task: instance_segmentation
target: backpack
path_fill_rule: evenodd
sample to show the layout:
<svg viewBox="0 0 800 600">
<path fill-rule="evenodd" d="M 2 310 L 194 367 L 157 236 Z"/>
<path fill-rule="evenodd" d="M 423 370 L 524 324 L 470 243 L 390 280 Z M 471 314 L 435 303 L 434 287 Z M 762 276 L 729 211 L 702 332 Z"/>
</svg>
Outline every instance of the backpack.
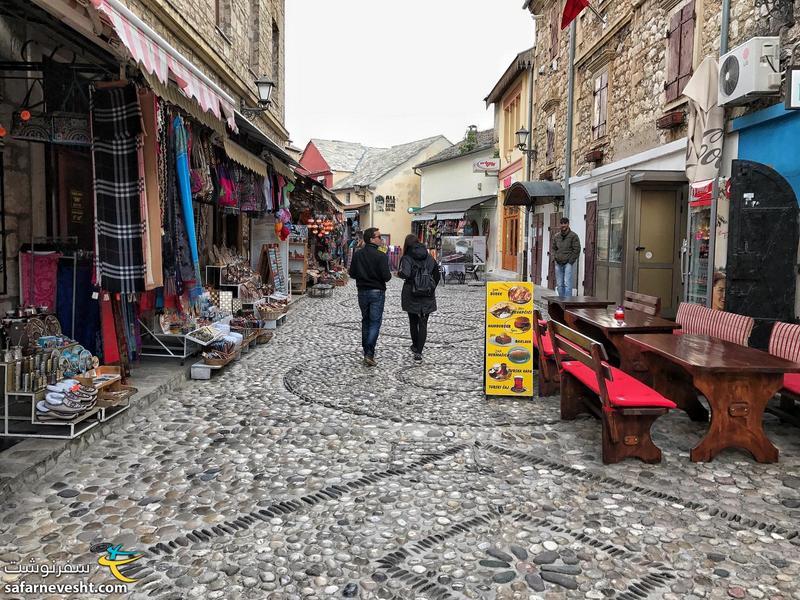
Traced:
<svg viewBox="0 0 800 600">
<path fill-rule="evenodd" d="M 431 273 L 426 267 L 427 261 L 421 265 L 415 261 L 412 266 L 411 287 L 411 292 L 413 296 L 420 297 L 430 297 L 434 295 L 436 284 Z"/>
</svg>

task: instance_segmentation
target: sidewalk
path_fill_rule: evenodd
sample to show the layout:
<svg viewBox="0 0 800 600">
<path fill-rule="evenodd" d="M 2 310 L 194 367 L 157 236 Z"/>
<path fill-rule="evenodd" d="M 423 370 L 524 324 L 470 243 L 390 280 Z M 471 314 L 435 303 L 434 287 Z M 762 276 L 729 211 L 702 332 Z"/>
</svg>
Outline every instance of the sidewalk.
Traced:
<svg viewBox="0 0 800 600">
<path fill-rule="evenodd" d="M 0 453 L 0 502 L 4 501 L 12 492 L 18 493 L 21 488 L 40 479 L 51 470 L 62 456 L 68 456 L 70 460 L 75 461 L 87 446 L 100 439 L 111 435 L 134 417 L 137 411 L 148 406 L 185 382 L 188 376 L 189 366 L 181 367 L 178 361 L 165 362 L 157 360 L 143 359 L 139 366 L 134 366 L 133 376 L 128 382 L 140 391 L 131 400 L 131 408 L 112 420 L 100 424 L 82 436 L 72 440 L 24 438 L 12 438 L 20 441 Z"/>
</svg>

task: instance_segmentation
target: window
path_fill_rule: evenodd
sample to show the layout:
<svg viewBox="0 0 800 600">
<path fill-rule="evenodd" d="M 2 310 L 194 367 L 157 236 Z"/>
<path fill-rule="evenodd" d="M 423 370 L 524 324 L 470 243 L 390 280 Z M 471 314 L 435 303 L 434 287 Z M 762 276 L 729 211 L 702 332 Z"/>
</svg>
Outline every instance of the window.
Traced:
<svg viewBox="0 0 800 600">
<path fill-rule="evenodd" d="M 671 102 L 677 99 L 681 95 L 693 72 L 695 16 L 695 1 L 692 0 L 680 10 L 672 15 L 668 31 L 667 54 L 667 74 L 665 83 L 666 101 Z"/>
<path fill-rule="evenodd" d="M 250 34 L 249 39 L 250 49 L 249 64 L 252 71 L 258 75 L 263 71 L 260 67 L 260 0 L 250 0 Z"/>
<path fill-rule="evenodd" d="M 623 225 L 624 207 L 615 207 L 610 209 L 609 237 L 608 240 L 608 262 L 613 263 L 621 263 L 623 254 L 623 244 L 624 236 Z"/>
<path fill-rule="evenodd" d="M 504 128 L 505 150 L 506 156 L 510 156 L 515 148 L 516 140 L 516 132 L 522 124 L 521 120 L 522 116 L 521 99 L 521 92 L 519 87 L 505 102 L 503 106 L 504 110 Z"/>
<path fill-rule="evenodd" d="M 558 52 L 560 24 L 560 14 L 559 7 L 560 3 L 556 2 L 551 10 L 550 23 L 550 36 L 551 40 L 550 55 L 550 60 L 554 60 L 558 57 Z"/>
<path fill-rule="evenodd" d="M 231 0 L 215 0 L 215 23 L 218 29 L 225 35 L 230 35 L 231 25 Z"/>
<path fill-rule="evenodd" d="M 396 204 L 396 196 L 385 196 L 384 209 L 387 212 L 395 212 Z"/>
<path fill-rule="evenodd" d="M 280 61 L 280 50 L 281 48 L 280 31 L 277 24 L 273 19 L 272 24 L 272 54 L 271 58 L 272 62 L 272 79 L 277 89 L 280 89 L 281 76 Z"/>
<path fill-rule="evenodd" d="M 596 246 L 597 260 L 605 262 L 608 261 L 609 249 L 609 226 L 610 210 L 608 209 L 598 211 L 597 216 L 597 227 Z"/>
<path fill-rule="evenodd" d="M 545 161 L 547 165 L 553 164 L 555 161 L 555 134 L 556 120 L 555 111 L 548 114 L 546 121 L 546 154 Z"/>
<path fill-rule="evenodd" d="M 608 71 L 606 70 L 596 76 L 594 81 L 593 102 L 592 140 L 596 140 L 605 136 L 607 127 L 608 85 Z"/>
<path fill-rule="evenodd" d="M 347 193 L 346 194 L 346 204 L 350 204 L 351 200 L 351 193 L 349 192 Z"/>
</svg>

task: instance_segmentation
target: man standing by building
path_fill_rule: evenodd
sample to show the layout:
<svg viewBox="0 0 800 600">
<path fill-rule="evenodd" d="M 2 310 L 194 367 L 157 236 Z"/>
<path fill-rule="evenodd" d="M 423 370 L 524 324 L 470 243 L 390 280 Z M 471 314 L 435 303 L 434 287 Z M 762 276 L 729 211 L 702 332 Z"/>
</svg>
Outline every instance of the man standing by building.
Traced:
<svg viewBox="0 0 800 600">
<path fill-rule="evenodd" d="M 380 231 L 376 228 L 368 228 L 364 233 L 364 248 L 355 252 L 349 270 L 349 275 L 356 280 L 358 291 L 358 299 L 362 317 L 362 346 L 364 354 L 364 364 L 368 366 L 375 366 L 375 349 L 382 321 L 385 299 L 386 283 L 392 279 L 387 254 L 380 251 L 379 246 L 382 242 Z"/>
<path fill-rule="evenodd" d="M 551 243 L 551 250 L 555 265 L 557 294 L 562 297 L 571 296 L 573 288 L 573 281 L 575 269 L 581 250 L 581 244 L 577 234 L 570 229 L 569 219 L 565 217 L 560 220 L 560 233 L 554 234 Z"/>
</svg>

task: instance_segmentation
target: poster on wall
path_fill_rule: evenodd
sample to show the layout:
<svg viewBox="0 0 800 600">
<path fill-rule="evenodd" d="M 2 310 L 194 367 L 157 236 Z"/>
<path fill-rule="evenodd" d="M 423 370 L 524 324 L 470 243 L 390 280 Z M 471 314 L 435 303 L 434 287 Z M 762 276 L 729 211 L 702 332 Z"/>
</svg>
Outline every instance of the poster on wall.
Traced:
<svg viewBox="0 0 800 600">
<path fill-rule="evenodd" d="M 533 332 L 534 288 L 531 282 L 486 282 L 484 389 L 485 396 L 502 396 L 533 397 L 534 391 Z"/>
<path fill-rule="evenodd" d="M 486 239 L 482 236 L 442 236 L 442 247 L 440 259 L 443 264 L 484 264 L 486 260 Z"/>
</svg>

